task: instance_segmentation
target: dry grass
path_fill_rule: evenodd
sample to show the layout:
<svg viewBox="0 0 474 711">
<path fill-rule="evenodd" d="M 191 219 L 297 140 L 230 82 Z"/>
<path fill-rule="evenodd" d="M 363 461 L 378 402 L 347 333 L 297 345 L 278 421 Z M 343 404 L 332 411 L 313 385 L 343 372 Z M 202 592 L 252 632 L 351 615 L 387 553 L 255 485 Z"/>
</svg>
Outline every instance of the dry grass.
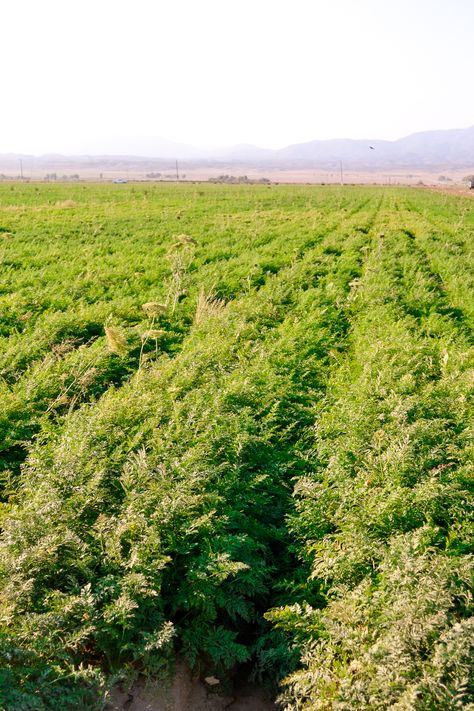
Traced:
<svg viewBox="0 0 474 711">
<path fill-rule="evenodd" d="M 74 200 L 70 199 L 68 199 L 61 201 L 57 201 L 55 204 L 56 207 L 61 208 L 72 208 L 76 206 L 77 204 Z"/>
<path fill-rule="evenodd" d="M 172 245 L 175 247 L 185 245 L 197 245 L 197 243 L 195 239 L 190 236 L 185 234 L 181 234 L 176 236 L 176 242 Z"/>
<path fill-rule="evenodd" d="M 107 346 L 110 351 L 120 356 L 125 356 L 128 352 L 128 347 L 126 338 L 122 331 L 115 327 L 111 326 L 106 326 L 105 331 Z"/>
<path fill-rule="evenodd" d="M 145 313 L 150 317 L 155 317 L 160 315 L 166 312 L 167 307 L 164 303 L 154 302 L 149 302 L 142 304 L 142 308 Z"/>
<path fill-rule="evenodd" d="M 160 338 L 166 335 L 166 331 L 162 329 L 149 329 L 142 333 L 141 336 L 142 340 L 147 341 L 145 340 L 155 339 L 155 340 Z"/>
<path fill-rule="evenodd" d="M 211 294 L 207 294 L 202 290 L 201 290 L 198 297 L 194 321 L 195 325 L 200 325 L 205 319 L 215 316 L 219 314 L 225 306 L 225 301 L 218 299 Z"/>
</svg>

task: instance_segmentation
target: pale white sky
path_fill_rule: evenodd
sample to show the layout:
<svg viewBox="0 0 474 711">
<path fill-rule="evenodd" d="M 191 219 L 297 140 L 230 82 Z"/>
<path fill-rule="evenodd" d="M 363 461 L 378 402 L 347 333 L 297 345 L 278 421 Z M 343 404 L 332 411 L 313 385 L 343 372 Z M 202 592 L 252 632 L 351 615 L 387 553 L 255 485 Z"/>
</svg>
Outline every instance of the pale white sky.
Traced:
<svg viewBox="0 0 474 711">
<path fill-rule="evenodd" d="M 0 0 L 1 77 L 0 152 L 80 152 L 99 136 L 157 136 L 198 145 L 221 145 L 249 142 L 270 148 L 318 138 L 396 138 L 423 129 L 464 127 L 474 124 L 474 0 Z"/>
</svg>

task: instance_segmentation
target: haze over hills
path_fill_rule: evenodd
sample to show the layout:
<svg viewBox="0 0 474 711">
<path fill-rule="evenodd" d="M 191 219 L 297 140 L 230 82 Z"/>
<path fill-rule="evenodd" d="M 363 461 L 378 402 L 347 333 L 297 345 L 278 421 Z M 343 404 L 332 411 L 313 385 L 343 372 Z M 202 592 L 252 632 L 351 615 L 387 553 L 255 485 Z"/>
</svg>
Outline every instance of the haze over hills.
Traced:
<svg viewBox="0 0 474 711">
<path fill-rule="evenodd" d="M 345 139 L 317 140 L 291 145 L 279 150 L 265 152 L 256 147 L 253 156 L 255 160 L 268 160 L 272 162 L 312 164 L 317 163 L 322 165 L 336 162 L 341 160 L 348 166 L 365 168 L 374 167 L 421 166 L 440 166 L 444 165 L 469 166 L 474 165 L 474 126 L 464 129 L 457 129 L 421 132 L 393 141 L 369 139 Z M 246 155 L 250 155 L 249 147 L 246 147 Z M 234 156 L 239 155 L 234 149 Z"/>
<path fill-rule="evenodd" d="M 351 140 L 347 139 L 324 141 L 316 141 L 290 146 L 277 152 L 281 160 L 317 161 L 322 163 L 339 159 L 355 167 L 384 166 L 390 167 L 401 166 L 428 166 L 449 165 L 466 166 L 474 164 L 474 125 L 471 128 L 421 132 L 393 141 L 367 140 Z"/>
<path fill-rule="evenodd" d="M 14 153 L 0 156 L 0 168 L 16 167 L 20 158 L 39 168 L 46 169 L 51 166 L 94 165 L 113 162 L 117 165 L 148 163 L 161 160 L 170 162 L 176 160 L 197 164 L 241 164 L 265 167 L 331 167 L 342 161 L 347 168 L 360 169 L 373 169 L 405 167 L 429 167 L 444 166 L 473 168 L 474 164 L 474 125 L 469 128 L 418 132 L 394 141 L 363 139 L 345 139 L 317 140 L 292 145 L 279 149 L 266 149 L 247 144 L 241 144 L 224 148 L 200 148 L 155 137 L 134 137 L 98 139 L 88 144 L 82 155 L 61 155 L 27 156 Z"/>
</svg>

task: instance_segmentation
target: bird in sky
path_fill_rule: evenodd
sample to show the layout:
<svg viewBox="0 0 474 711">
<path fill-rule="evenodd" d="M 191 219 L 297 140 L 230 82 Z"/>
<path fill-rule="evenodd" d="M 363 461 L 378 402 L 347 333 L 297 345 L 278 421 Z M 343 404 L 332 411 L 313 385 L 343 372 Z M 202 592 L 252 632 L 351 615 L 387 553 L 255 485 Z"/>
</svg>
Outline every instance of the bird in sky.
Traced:
<svg viewBox="0 0 474 711">
<path fill-rule="evenodd" d="M 373 146 L 369 146 L 369 147 L 371 150 L 375 150 L 375 147 Z"/>
</svg>

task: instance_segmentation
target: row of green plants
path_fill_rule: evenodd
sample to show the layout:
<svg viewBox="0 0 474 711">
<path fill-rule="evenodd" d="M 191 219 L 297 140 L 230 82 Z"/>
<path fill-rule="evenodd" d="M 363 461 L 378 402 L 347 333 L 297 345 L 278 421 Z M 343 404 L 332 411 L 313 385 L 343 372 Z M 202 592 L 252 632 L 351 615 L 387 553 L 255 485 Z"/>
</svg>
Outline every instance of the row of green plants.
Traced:
<svg viewBox="0 0 474 711">
<path fill-rule="evenodd" d="M 324 385 L 330 350 L 341 348 L 347 326 L 340 305 L 358 273 L 374 206 L 364 211 L 362 202 L 341 221 L 340 217 L 319 230 L 290 233 L 275 258 L 290 254 L 286 267 L 266 273 L 264 283 L 242 284 L 239 295 L 227 301 L 214 293 L 185 296 L 194 314 L 176 354 L 159 351 L 157 360 L 135 361 L 135 373 L 88 403 L 77 403 L 56 422 L 44 423 L 21 474 L 21 487 L 6 509 L 2 555 L 4 652 L 9 662 L 3 684 L 9 708 L 74 708 L 102 703 L 108 673 L 132 669 L 155 675 L 168 667 L 176 649 L 196 666 L 220 676 L 240 662 L 259 657 L 264 667 L 273 654 L 287 665 L 285 639 L 274 639 L 261 613 L 285 593 L 285 581 L 298 567 L 289 542 L 285 518 L 291 502 L 291 476 L 305 465 L 299 439 L 310 421 L 313 404 Z M 123 364 L 134 346 L 123 323 L 109 331 L 109 358 Z M 154 325 L 167 333 L 167 325 L 157 313 Z M 189 252 L 185 278 L 193 271 Z M 106 351 L 106 342 L 98 340 L 94 347 Z M 159 302 L 148 302 L 150 309 L 160 311 Z M 274 579 L 280 580 L 281 591 L 275 590 Z M 80 347 L 72 352 L 80 359 Z"/>
<path fill-rule="evenodd" d="M 286 680 L 285 709 L 442 709 L 469 708 L 474 698 L 472 671 L 474 640 L 472 588 L 473 562 L 473 365 L 472 322 L 460 322 L 448 299 L 453 281 L 472 275 L 472 265 L 460 262 L 453 266 L 448 258 L 450 243 L 432 255 L 423 222 L 401 229 L 406 220 L 399 212 L 387 215 L 378 249 L 369 257 L 353 300 L 348 358 L 334 367 L 314 430 L 314 472 L 299 479 L 295 486 L 296 508 L 289 527 L 301 544 L 303 560 L 312 567 L 312 576 L 324 584 L 327 605 L 321 608 L 298 604 L 274 610 L 266 616 L 291 635 L 296 631 L 304 665 Z M 431 263 L 443 265 L 443 280 L 429 268 Z M 473 294 L 465 293 L 466 314 Z"/>
<path fill-rule="evenodd" d="M 59 199 L 66 192 L 44 186 L 44 193 L 22 188 L 20 204 L 7 204 L 18 191 L 4 193 L 0 238 L 2 267 L 0 341 L 0 390 L 3 406 L 0 415 L 0 472 L 5 498 L 13 494 L 20 467 L 32 437 L 73 408 L 126 381 L 146 357 L 151 359 L 158 353 L 175 354 L 192 325 L 200 294 L 213 294 L 217 300 L 229 301 L 262 284 L 306 249 L 313 239 L 317 241 L 338 221 L 318 208 L 320 197 L 312 201 L 297 192 L 292 203 L 272 200 L 271 207 L 247 196 L 235 196 L 222 189 L 216 204 L 216 190 L 175 192 L 162 188 L 155 194 L 147 188 L 127 196 L 102 186 L 89 193 L 80 187 L 70 188 L 70 200 Z M 125 332 L 128 343 L 125 356 L 119 360 L 105 348 L 105 327 L 118 327 Z M 148 303 L 157 303 L 156 313 L 143 308 Z M 362 208 L 363 201 L 357 201 L 351 210 Z"/>
<path fill-rule="evenodd" d="M 151 680 L 169 676 L 177 653 L 203 676 L 214 675 L 223 685 L 243 663 L 261 683 L 281 685 L 280 706 L 286 709 L 466 709 L 474 700 L 468 666 L 473 644 L 472 615 L 472 296 L 461 288 L 473 277 L 469 231 L 474 214 L 469 202 L 414 191 L 270 186 L 157 186 L 4 186 L 0 195 L 0 254 L 5 268 L 1 294 L 2 477 L 0 564 L 0 708 L 7 710 L 102 709 L 114 681 L 142 674 Z M 453 230 L 447 223 L 460 213 L 463 222 Z"/>
</svg>

